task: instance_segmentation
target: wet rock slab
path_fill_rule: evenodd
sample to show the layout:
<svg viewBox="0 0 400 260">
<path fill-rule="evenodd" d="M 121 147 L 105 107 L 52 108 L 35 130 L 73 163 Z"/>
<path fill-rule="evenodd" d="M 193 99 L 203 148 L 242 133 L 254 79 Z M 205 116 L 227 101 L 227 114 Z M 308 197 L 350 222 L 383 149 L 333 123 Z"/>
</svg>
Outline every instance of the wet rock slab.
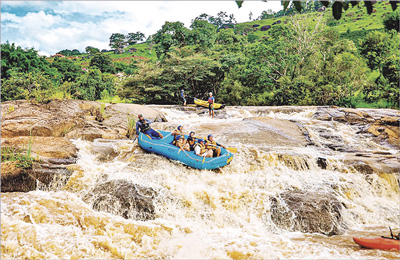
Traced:
<svg viewBox="0 0 400 260">
<path fill-rule="evenodd" d="M 330 236 L 340 234 L 343 226 L 341 213 L 342 209 L 342 205 L 332 194 L 324 192 L 298 191 L 289 191 L 280 194 L 276 197 L 272 197 L 270 200 L 271 204 L 271 219 L 278 227 L 290 230 L 291 231 L 299 231 L 305 233 L 319 233 Z"/>
<path fill-rule="evenodd" d="M 399 130 L 400 118 L 400 111 L 389 109 L 356 109 L 333 107 L 319 107 L 312 118 L 323 121 L 336 121 L 341 123 L 359 126 L 360 130 L 358 134 L 362 133 L 369 134 L 374 137 L 375 142 L 382 144 L 389 144 L 391 147 L 400 148 Z"/>
<path fill-rule="evenodd" d="M 66 169 L 66 165 L 60 164 L 53 164 L 46 162 L 34 162 L 32 167 L 26 169 L 19 166 L 17 161 L 7 161 L 1 163 L 1 192 L 26 192 L 36 190 L 49 190 L 51 186 L 53 191 L 57 188 L 62 188 L 66 183 L 72 173 L 72 172 Z"/>
<path fill-rule="evenodd" d="M 151 188 L 144 187 L 126 180 L 112 180 L 99 184 L 83 197 L 83 200 L 91 205 L 96 211 L 102 211 L 121 216 L 127 219 L 144 220 L 150 220 L 155 218 L 155 208 L 152 200 L 157 196 L 156 192 Z"/>
</svg>

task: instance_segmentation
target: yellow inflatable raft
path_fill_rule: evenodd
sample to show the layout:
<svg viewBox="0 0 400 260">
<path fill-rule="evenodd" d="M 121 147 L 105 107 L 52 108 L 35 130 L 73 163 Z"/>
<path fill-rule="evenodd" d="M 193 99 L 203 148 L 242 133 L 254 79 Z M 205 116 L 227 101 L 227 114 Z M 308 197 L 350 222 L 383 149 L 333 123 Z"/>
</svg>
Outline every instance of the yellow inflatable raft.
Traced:
<svg viewBox="0 0 400 260">
<path fill-rule="evenodd" d="M 197 106 L 201 106 L 207 108 L 209 107 L 209 103 L 206 101 L 195 98 L 194 97 L 194 102 Z M 214 109 L 221 109 L 225 107 L 225 105 L 224 104 L 214 103 Z"/>
</svg>

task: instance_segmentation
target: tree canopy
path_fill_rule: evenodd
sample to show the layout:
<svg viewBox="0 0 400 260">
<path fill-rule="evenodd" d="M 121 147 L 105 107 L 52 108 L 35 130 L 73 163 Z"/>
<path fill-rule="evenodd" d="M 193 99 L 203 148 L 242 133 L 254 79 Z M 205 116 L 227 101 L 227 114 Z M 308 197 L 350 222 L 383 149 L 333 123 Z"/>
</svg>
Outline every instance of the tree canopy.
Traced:
<svg viewBox="0 0 400 260">
<path fill-rule="evenodd" d="M 24 49 L 8 43 L 2 45 L 2 100 L 21 98 L 44 100 L 55 93 L 59 96 L 92 100 L 117 95 L 137 103 L 171 104 L 177 102 L 179 89 L 184 89 L 188 97 L 205 98 L 211 90 L 219 101 L 228 105 L 335 105 L 349 107 L 387 107 L 398 108 L 400 95 L 398 81 L 400 74 L 399 53 L 400 37 L 398 29 L 398 10 L 392 12 L 390 2 L 380 2 L 373 5 L 375 12 L 371 16 L 363 15 L 363 3 L 342 2 L 342 9 L 349 7 L 339 22 L 330 12 L 324 12 L 324 2 L 303 1 L 288 3 L 286 11 L 273 12 L 269 11 L 262 12 L 262 19 L 239 24 L 234 21 L 234 17 L 220 11 L 216 17 L 205 14 L 196 17 L 187 29 L 182 22 L 166 22 L 154 35 L 150 35 L 146 42 L 137 43 L 143 39 L 142 33 L 113 34 L 113 48 L 119 48 L 115 53 L 87 46 L 86 51 L 89 55 L 71 57 L 72 50 L 60 51 L 70 56 L 43 58 L 33 49 Z M 341 10 L 336 2 L 329 2 L 329 8 Z M 135 48 L 129 47 L 129 51 L 122 49 L 128 44 L 136 44 Z M 296 14 L 299 6 L 304 14 Z"/>
</svg>

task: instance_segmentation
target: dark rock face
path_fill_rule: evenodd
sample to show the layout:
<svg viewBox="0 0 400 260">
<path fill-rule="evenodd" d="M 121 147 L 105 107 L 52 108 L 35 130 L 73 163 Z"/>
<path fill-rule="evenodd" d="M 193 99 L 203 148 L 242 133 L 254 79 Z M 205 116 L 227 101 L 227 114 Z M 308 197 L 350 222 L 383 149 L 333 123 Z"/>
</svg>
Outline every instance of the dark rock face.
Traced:
<svg viewBox="0 0 400 260">
<path fill-rule="evenodd" d="M 319 233 L 330 236 L 340 234 L 342 226 L 342 218 L 341 213 L 342 205 L 332 194 L 321 192 L 296 191 L 295 191 L 281 193 L 277 198 L 273 197 L 269 200 L 271 201 L 272 220 L 277 226 L 294 231 L 298 231 L 306 233 Z"/>
<path fill-rule="evenodd" d="M 327 162 L 326 158 L 318 157 L 317 160 L 317 165 L 322 169 L 326 169 L 327 167 Z"/>
<path fill-rule="evenodd" d="M 35 162 L 31 168 L 28 169 L 18 168 L 18 161 L 8 161 L 1 163 L 1 192 L 26 192 L 38 189 L 43 190 L 56 190 L 57 188 L 61 188 L 65 185 L 72 173 L 62 164 L 55 164 L 44 162 L 39 163 Z"/>
<path fill-rule="evenodd" d="M 62 189 L 66 184 L 73 172 L 69 170 L 65 167 L 69 164 L 64 164 L 64 162 L 60 161 L 56 163 L 51 163 L 42 161 L 39 163 L 34 163 L 31 172 L 33 177 L 36 181 L 36 189 L 43 190 L 51 190 L 53 191 Z"/>
<path fill-rule="evenodd" d="M 35 189 L 36 187 L 35 179 L 30 175 L 30 170 L 19 168 L 17 165 L 18 161 L 9 161 L 1 163 L 1 192 L 25 192 L 30 191 Z"/>
<path fill-rule="evenodd" d="M 153 200 L 157 194 L 152 188 L 143 187 L 125 180 L 112 180 L 101 184 L 96 187 L 84 196 L 83 200 L 92 205 L 93 209 L 100 211 L 104 211 L 112 214 L 119 215 L 127 219 L 144 220 L 150 220 L 155 218 L 155 208 L 153 204 Z"/>
<path fill-rule="evenodd" d="M 266 25 L 261 27 L 261 31 L 266 31 L 270 29 L 271 27 L 271 25 Z"/>
<path fill-rule="evenodd" d="M 261 25 L 257 24 L 255 24 L 251 27 L 256 28 L 254 27 L 259 27 Z"/>
</svg>

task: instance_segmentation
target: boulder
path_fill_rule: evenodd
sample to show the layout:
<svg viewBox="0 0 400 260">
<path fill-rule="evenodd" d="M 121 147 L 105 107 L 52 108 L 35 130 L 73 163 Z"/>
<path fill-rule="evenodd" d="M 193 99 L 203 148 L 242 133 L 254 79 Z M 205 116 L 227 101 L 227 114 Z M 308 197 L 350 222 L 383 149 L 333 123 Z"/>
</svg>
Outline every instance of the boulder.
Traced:
<svg viewBox="0 0 400 260">
<path fill-rule="evenodd" d="M 41 163 L 36 162 L 33 165 L 31 172 L 32 177 L 36 180 L 36 189 L 49 191 L 48 190 L 56 191 L 64 188 L 66 184 L 73 172 L 73 171 L 66 168 L 69 165 L 55 164 L 40 162 Z"/>
<path fill-rule="evenodd" d="M 38 156 L 39 159 L 46 158 L 53 158 L 66 159 L 73 158 L 77 156 L 77 151 L 76 147 L 72 143 L 72 142 L 64 138 L 60 137 L 53 137 L 31 136 L 33 137 L 25 136 L 19 136 L 21 137 L 3 138 L 1 139 L 1 143 L 2 147 L 12 147 L 17 148 L 23 151 L 27 151 L 30 138 L 31 140 L 31 153 L 36 160 Z"/>
<path fill-rule="evenodd" d="M 248 145 L 253 145 L 262 146 L 265 148 L 288 147 L 305 147 L 308 143 L 306 135 L 307 133 L 297 124 L 288 120 L 275 119 L 268 117 L 254 117 L 242 119 L 244 120 L 237 122 L 233 128 L 231 122 L 221 122 L 217 124 L 213 123 L 204 123 L 196 127 L 196 133 L 203 135 L 213 134 L 217 142 L 227 145 L 237 146 L 238 143 L 244 143 Z"/>
<path fill-rule="evenodd" d="M 140 114 L 143 114 L 144 117 L 154 122 L 166 122 L 167 120 L 163 114 L 159 110 L 146 106 L 135 104 L 126 104 L 121 103 L 117 104 L 111 104 L 105 107 L 105 119 L 101 124 L 103 132 L 97 134 L 97 136 L 101 134 L 101 138 L 114 139 L 121 139 L 125 138 L 128 130 L 128 117 L 133 117 L 137 123 L 139 113 Z M 115 138 L 110 138 L 111 134 L 115 136 Z M 113 129 L 111 130 L 106 131 L 106 129 Z"/>
<path fill-rule="evenodd" d="M 83 115 L 89 115 L 94 108 L 101 106 L 96 102 L 90 101 L 68 100 L 61 101 L 59 100 L 54 100 L 47 104 L 37 104 L 21 100 L 15 101 L 8 101 L 1 104 L 2 111 L 10 111 L 10 107 L 14 108 L 12 112 L 4 113 L 1 124 L 2 133 L 2 137 L 27 136 L 31 135 L 36 136 L 64 136 L 67 132 L 83 123 L 84 120 Z M 80 106 L 85 103 L 84 109 Z"/>
<path fill-rule="evenodd" d="M 365 152 L 366 153 L 347 154 L 343 160 L 344 164 L 367 176 L 374 173 L 377 174 L 397 174 L 400 170 L 400 162 L 396 155 L 390 154 L 384 154 Z"/>
<path fill-rule="evenodd" d="M 398 126 L 389 125 L 373 124 L 375 125 L 371 125 L 366 132 L 370 133 L 376 137 L 378 142 L 382 143 L 386 142 L 392 146 L 396 148 L 400 148 L 400 141 L 399 136 L 400 132 Z"/>
<path fill-rule="evenodd" d="M 382 144 L 388 144 L 393 147 L 398 148 L 400 147 L 399 130 L 400 116 L 400 112 L 392 109 L 356 109 L 333 107 L 319 107 L 313 116 L 314 119 L 325 121 L 335 121 L 347 124 L 355 125 L 360 127 L 360 131 L 356 133 L 369 133 L 376 137 L 375 141 Z"/>
<path fill-rule="evenodd" d="M 71 171 L 67 170 L 65 166 L 60 165 L 42 164 L 34 161 L 32 168 L 25 169 L 18 165 L 19 161 L 7 161 L 1 163 L 1 192 L 26 192 L 39 189 L 42 190 L 55 190 L 64 186 L 71 175 Z"/>
<path fill-rule="evenodd" d="M 69 139 L 79 139 L 79 138 L 83 140 L 92 141 L 99 138 L 118 139 L 122 139 L 126 137 L 122 134 L 125 131 L 121 130 L 121 134 L 117 129 L 113 129 L 106 127 L 102 127 L 98 125 L 90 123 L 88 123 L 84 126 L 79 128 L 74 129 L 64 136 Z"/>
<path fill-rule="evenodd" d="M 83 200 L 91 205 L 96 211 L 104 211 L 112 214 L 119 215 L 127 219 L 144 220 L 151 220 L 155 218 L 155 208 L 153 204 L 153 200 L 157 195 L 155 191 L 151 188 L 144 187 L 125 180 L 112 180 L 100 184 L 84 196 Z"/>
<path fill-rule="evenodd" d="M 266 31 L 270 29 L 271 27 L 271 25 L 264 25 L 266 26 L 262 26 L 260 30 L 262 31 Z"/>
<path fill-rule="evenodd" d="M 29 136 L 42 136 L 65 137 L 71 139 L 79 138 L 92 141 L 97 138 L 118 139 L 126 138 L 128 123 L 128 114 L 136 118 L 138 113 L 142 113 L 147 118 L 154 121 L 161 122 L 166 121 L 164 115 L 156 109 L 146 106 L 131 104 L 114 104 L 106 106 L 103 113 L 100 112 L 100 104 L 94 101 L 72 100 L 54 100 L 45 105 L 43 104 L 30 103 L 23 100 L 8 101 L 1 104 L 3 119 L 1 123 L 2 137 Z"/>
<path fill-rule="evenodd" d="M 1 163 L 1 192 L 27 192 L 36 189 L 36 182 L 30 173 L 30 170 L 25 169 L 18 167 L 18 161 L 7 161 Z"/>
<path fill-rule="evenodd" d="M 367 120 L 370 118 L 368 114 L 362 112 L 361 110 L 344 108 L 329 107 L 329 108 L 324 107 L 320 107 L 316 112 L 314 115 L 314 118 L 320 120 L 326 121 L 330 121 L 332 120 L 344 123 L 357 124 L 369 122 L 373 122 L 373 120 Z"/>
<path fill-rule="evenodd" d="M 95 155 L 96 155 L 96 159 L 100 161 L 110 161 L 117 157 L 119 154 L 114 148 L 113 144 L 107 139 L 98 139 L 92 144 L 91 153 Z"/>
<path fill-rule="evenodd" d="M 300 191 L 290 191 L 279 194 L 279 196 L 270 198 L 271 206 L 271 219 L 278 227 L 290 230 L 291 231 L 299 231 L 305 233 L 320 233 L 329 236 L 340 234 L 342 231 L 343 222 L 341 213 L 342 205 L 332 194 L 324 192 Z"/>
</svg>

